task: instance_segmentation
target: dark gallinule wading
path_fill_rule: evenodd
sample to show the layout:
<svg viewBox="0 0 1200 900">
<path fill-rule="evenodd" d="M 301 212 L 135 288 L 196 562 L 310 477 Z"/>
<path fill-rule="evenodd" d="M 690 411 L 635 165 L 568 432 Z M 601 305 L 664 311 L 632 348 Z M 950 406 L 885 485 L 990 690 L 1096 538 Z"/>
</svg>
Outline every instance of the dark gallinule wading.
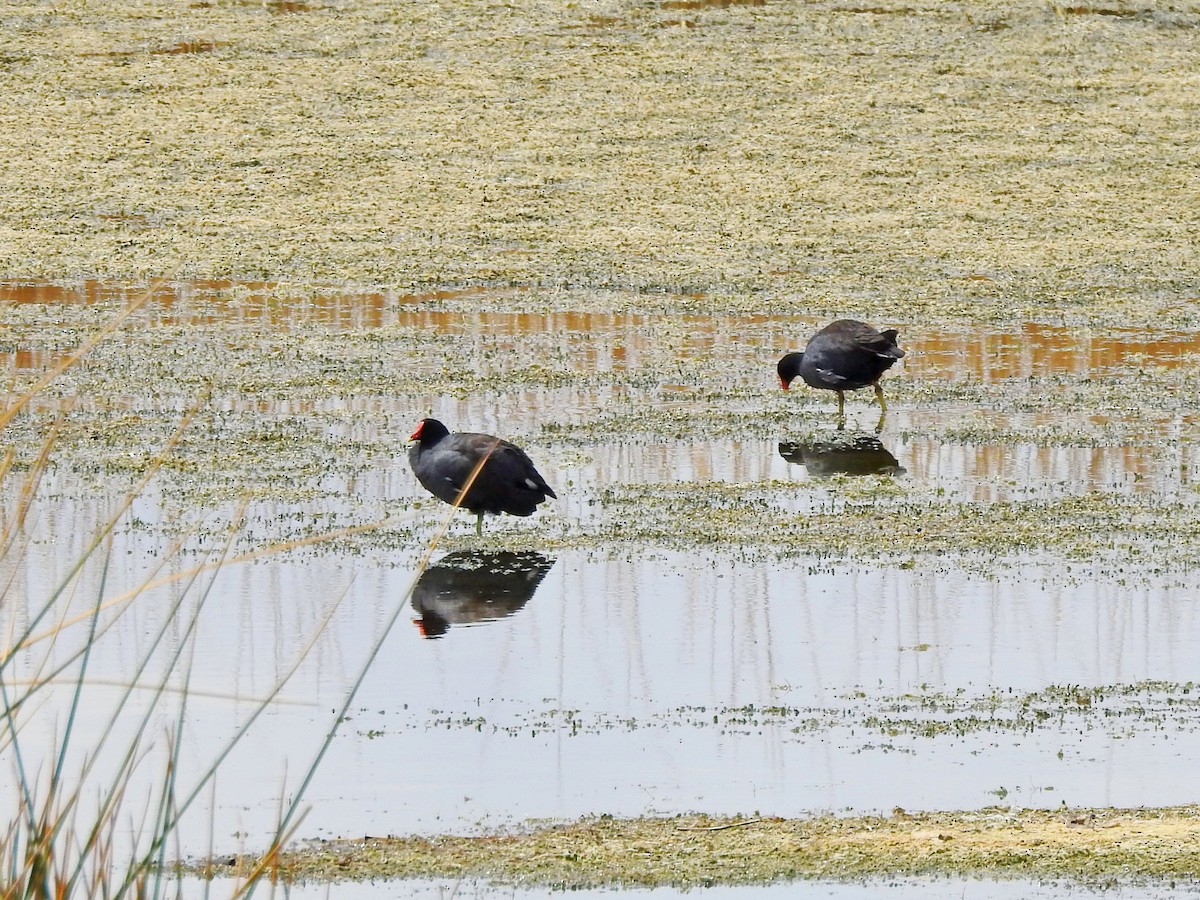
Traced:
<svg viewBox="0 0 1200 900">
<path fill-rule="evenodd" d="M 786 391 L 797 375 L 811 387 L 837 391 L 839 403 L 838 418 L 844 418 L 844 391 L 873 386 L 882 412 L 886 412 L 886 404 L 879 380 L 883 373 L 905 354 L 897 345 L 898 332 L 893 329 L 881 332 L 867 324 L 856 320 L 844 319 L 833 322 L 815 334 L 809 341 L 804 351 L 786 354 L 778 363 L 777 370 L 782 388 Z"/>
<path fill-rule="evenodd" d="M 477 433 L 450 433 L 444 424 L 435 419 L 427 418 L 420 422 L 410 437 L 409 462 L 418 480 L 434 496 L 448 503 L 455 503 L 464 487 L 470 483 L 459 505 L 477 515 L 476 532 L 481 534 L 483 514 L 531 516 L 539 504 L 557 496 L 538 472 L 525 452 L 510 442 L 490 435 Z M 479 469 L 472 482 L 471 477 L 478 465 Z"/>
</svg>

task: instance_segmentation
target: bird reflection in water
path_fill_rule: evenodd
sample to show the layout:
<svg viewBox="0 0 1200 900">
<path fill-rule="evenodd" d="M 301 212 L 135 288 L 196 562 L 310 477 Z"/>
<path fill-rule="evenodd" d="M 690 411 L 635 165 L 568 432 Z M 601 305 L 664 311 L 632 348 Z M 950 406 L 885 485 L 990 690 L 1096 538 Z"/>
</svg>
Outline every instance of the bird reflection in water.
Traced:
<svg viewBox="0 0 1200 900">
<path fill-rule="evenodd" d="M 809 475 L 813 477 L 825 477 L 839 474 L 854 475 L 903 475 L 906 471 L 876 436 L 865 432 L 843 432 L 829 438 L 814 438 L 808 441 L 781 441 L 778 446 L 779 455 L 789 462 L 805 466 Z"/>
<path fill-rule="evenodd" d="M 430 639 L 442 637 L 452 625 L 467 625 L 488 622 L 512 615 L 525 606 L 555 562 L 536 552 L 510 552 L 484 553 L 465 551 L 450 554 L 425 570 L 412 591 L 411 604 L 421 618 L 413 620 L 423 636 Z"/>
</svg>

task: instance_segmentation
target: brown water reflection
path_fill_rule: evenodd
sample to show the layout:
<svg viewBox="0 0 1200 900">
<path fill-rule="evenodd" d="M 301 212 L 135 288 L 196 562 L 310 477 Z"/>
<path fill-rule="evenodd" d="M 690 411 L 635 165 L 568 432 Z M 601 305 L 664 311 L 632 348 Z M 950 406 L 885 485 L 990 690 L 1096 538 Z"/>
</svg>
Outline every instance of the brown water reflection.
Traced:
<svg viewBox="0 0 1200 900">
<path fill-rule="evenodd" d="M 336 289 L 292 299 L 280 295 L 277 283 L 216 279 L 176 281 L 163 286 L 156 294 L 149 324 L 215 324 L 366 329 L 394 326 L 435 329 L 441 333 L 506 335 L 575 334 L 606 342 L 617 355 L 657 338 L 649 331 L 663 318 L 652 313 L 517 312 L 489 309 L 454 309 L 454 301 L 489 297 L 500 303 L 529 294 L 524 288 L 495 289 L 479 286 L 414 293 L 393 291 L 346 293 Z M 1083 375 L 1142 367 L 1172 368 L 1195 365 L 1200 356 L 1200 332 L 1123 328 L 1091 329 L 1032 322 L 997 329 L 974 325 L 913 329 L 898 323 L 874 323 L 899 327 L 907 355 L 902 366 L 908 378 L 995 381 L 1065 374 Z M 822 321 L 809 316 L 751 314 L 736 316 L 687 315 L 676 317 L 686 325 L 677 349 L 727 352 L 740 345 L 750 352 L 798 350 Z M 93 304 L 126 301 L 144 288 L 94 279 L 68 283 L 26 282 L 0 283 L 0 303 Z M 589 367 L 595 360 L 589 357 L 578 364 Z"/>
<path fill-rule="evenodd" d="M 1166 331 L 1151 335 L 1135 329 L 1110 329 L 1102 332 L 1036 323 L 1027 323 L 1010 329 L 996 330 L 927 331 L 908 336 L 905 345 L 913 348 L 912 358 L 904 361 L 912 377 L 975 378 L 984 382 L 1058 374 L 1084 375 L 1095 372 L 1149 366 L 1172 367 L 1196 365 L 1200 354 L 1200 333 L 1187 331 Z"/>
<path fill-rule="evenodd" d="M 431 412 L 454 427 L 536 438 L 548 424 L 586 424 L 609 412 L 620 417 L 629 390 L 651 390 L 656 408 L 685 414 L 697 408 L 696 384 L 675 390 L 670 369 L 677 362 L 681 376 L 723 377 L 723 367 L 750 386 L 759 374 L 761 394 L 745 401 L 751 407 L 777 399 L 771 367 L 777 352 L 799 345 L 818 323 L 804 316 L 756 314 L 739 316 L 669 315 L 652 312 L 515 311 L 503 308 L 529 300 L 530 290 L 471 287 L 420 292 L 320 293 L 292 301 L 281 299 L 273 282 L 179 281 L 161 288 L 147 317 L 148 324 L 240 329 L 409 329 L 417 333 L 468 338 L 457 351 L 475 360 L 499 352 L 506 363 L 585 373 L 590 383 L 557 387 L 512 387 L 491 393 L 485 383 L 467 399 L 441 394 L 390 397 L 386 393 L 316 400 L 298 396 L 231 395 L 213 398 L 216 411 L 273 417 L 322 417 L 347 443 L 400 441 L 417 419 Z M 1154 447 L 1159 434 L 1111 439 L 1104 426 L 1121 419 L 1087 413 L 1000 412 L 975 406 L 905 406 L 901 401 L 890 409 L 881 447 L 912 480 L 978 501 L 1105 487 L 1139 492 L 1172 491 L 1197 479 L 1200 451 L 1188 443 Z M 1031 322 L 1004 330 L 979 328 L 901 329 L 901 341 L 909 352 L 896 375 L 909 383 L 960 381 L 988 382 L 1068 374 L 1089 379 L 1142 367 L 1191 367 L 1200 356 L 1200 335 L 1189 332 L 1147 332 L 1136 329 L 1076 329 Z M 639 441 L 633 422 L 621 441 L 599 439 L 587 465 L 569 476 L 600 485 L 616 481 L 797 479 L 817 473 L 779 457 L 779 447 L 799 437 L 781 432 L 766 440 Z M 0 303 L 44 305 L 123 304 L 141 288 L 96 280 L 67 283 L 0 283 Z M 44 371 L 71 349 L 74 331 L 67 330 L 64 347 L 0 347 L 0 373 L 14 377 Z M 851 404 L 848 428 L 872 429 L 878 417 L 874 407 Z M 987 440 L 989 432 L 1034 434 L 1040 428 L 1067 440 Z M 630 389 L 627 378 L 605 382 L 605 372 L 642 373 L 649 365 L 656 374 L 643 385 Z M 980 428 L 980 438 L 936 438 L 947 426 Z M 117 389 L 104 395 L 109 405 L 146 403 Z M 1162 435 L 1181 424 L 1165 420 L 1158 428 Z M 1072 436 L 1092 436 L 1100 447 Z M 429 363 L 405 356 L 406 365 Z"/>
<path fill-rule="evenodd" d="M 52 368 L 73 352 L 69 350 L 32 350 L 21 349 L 0 352 L 0 368 L 10 373 L 39 373 Z"/>
<path fill-rule="evenodd" d="M 211 279 L 165 282 L 154 291 L 153 303 L 146 312 L 148 325 L 267 325 L 299 328 L 317 326 L 339 329 L 375 329 L 396 320 L 385 316 L 387 306 L 405 302 L 419 302 L 437 295 L 424 296 L 376 293 L 348 293 L 332 290 L 327 294 L 282 300 L 276 294 L 278 283 Z M 63 305 L 121 305 L 142 294 L 147 286 L 88 279 L 76 282 L 54 283 L 37 281 L 0 283 L 0 303 Z"/>
</svg>

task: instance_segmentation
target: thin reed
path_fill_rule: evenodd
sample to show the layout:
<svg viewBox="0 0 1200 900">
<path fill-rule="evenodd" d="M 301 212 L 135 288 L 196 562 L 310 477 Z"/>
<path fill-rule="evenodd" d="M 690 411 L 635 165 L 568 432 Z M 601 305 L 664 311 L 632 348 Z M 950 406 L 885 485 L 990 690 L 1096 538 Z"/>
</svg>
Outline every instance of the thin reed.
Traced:
<svg viewBox="0 0 1200 900">
<path fill-rule="evenodd" d="M 114 536 L 208 398 L 201 398 L 180 417 L 179 426 L 132 489 L 91 532 L 65 572 L 28 578 L 36 554 L 30 536 L 39 518 L 40 485 L 53 466 L 59 433 L 52 423 L 31 462 L 18 466 L 12 447 L 0 453 L 0 608 L 7 630 L 0 638 L 0 775 L 8 816 L 0 819 L 0 900 L 84 897 L 145 898 L 182 895 L 184 881 L 176 863 L 197 848 L 183 846 L 180 823 L 203 814 L 203 801 L 215 796 L 217 775 L 235 749 L 276 700 L 336 613 L 337 602 L 331 603 L 294 658 L 207 763 L 184 765 L 185 750 L 196 743 L 189 716 L 196 635 L 223 568 L 382 526 L 382 521 L 234 554 L 231 550 L 242 528 L 239 513 L 226 522 L 224 544 L 199 562 L 183 565 L 180 555 L 186 536 L 146 561 L 132 585 L 114 576 Z M 276 830 L 258 867 L 231 888 L 233 896 L 251 895 L 259 882 L 274 875 L 274 860 L 303 820 L 305 793 L 369 669 L 408 600 L 412 587 L 396 600 L 330 724 L 317 753 L 280 805 Z M 138 605 L 155 609 L 157 626 L 139 640 L 119 683 L 91 677 L 97 648 Z M 0 430 L 57 376 L 132 317 L 153 296 L 153 285 L 52 371 L 0 411 Z M 414 585 L 454 513 L 453 508 L 431 541 L 413 579 Z"/>
</svg>

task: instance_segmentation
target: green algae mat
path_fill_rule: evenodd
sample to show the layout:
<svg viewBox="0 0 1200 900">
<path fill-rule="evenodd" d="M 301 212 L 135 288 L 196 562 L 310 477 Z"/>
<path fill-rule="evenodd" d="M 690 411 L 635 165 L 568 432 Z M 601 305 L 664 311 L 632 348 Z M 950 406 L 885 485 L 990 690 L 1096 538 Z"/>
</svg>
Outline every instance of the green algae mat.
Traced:
<svg viewBox="0 0 1200 900">
<path fill-rule="evenodd" d="M 61 5 L 9 4 L 0 16 L 0 271 L 10 277 L 234 276 L 309 284 L 532 284 L 769 291 L 815 309 L 867 306 L 881 318 L 921 314 L 1012 317 L 1103 312 L 1136 318 L 1194 317 L 1197 219 L 1191 191 L 1200 154 L 1195 139 L 1200 7 L 1193 3 L 797 2 L 378 2 L 282 4 L 221 0 L 116 3 L 95 0 Z"/>
<path fill-rule="evenodd" d="M 1100 810 L 1022 811 L 990 809 L 969 813 L 909 814 L 899 808 L 887 817 L 789 819 L 688 817 L 625 820 L 602 817 L 568 825 L 539 828 L 525 833 L 474 837 L 385 838 L 373 837 L 324 843 L 304 852 L 285 854 L 276 861 L 280 877 L 351 879 L 390 877 L 488 878 L 501 882 L 545 885 L 568 890 L 604 885 L 688 888 L 806 878 L 860 878 L 874 876 L 991 876 L 1079 880 L 1110 884 L 1113 878 L 1194 878 L 1200 874 L 1197 808 L 1183 807 L 1161 810 Z M 210 871 L 245 869 L 253 860 L 234 860 Z"/>
</svg>

